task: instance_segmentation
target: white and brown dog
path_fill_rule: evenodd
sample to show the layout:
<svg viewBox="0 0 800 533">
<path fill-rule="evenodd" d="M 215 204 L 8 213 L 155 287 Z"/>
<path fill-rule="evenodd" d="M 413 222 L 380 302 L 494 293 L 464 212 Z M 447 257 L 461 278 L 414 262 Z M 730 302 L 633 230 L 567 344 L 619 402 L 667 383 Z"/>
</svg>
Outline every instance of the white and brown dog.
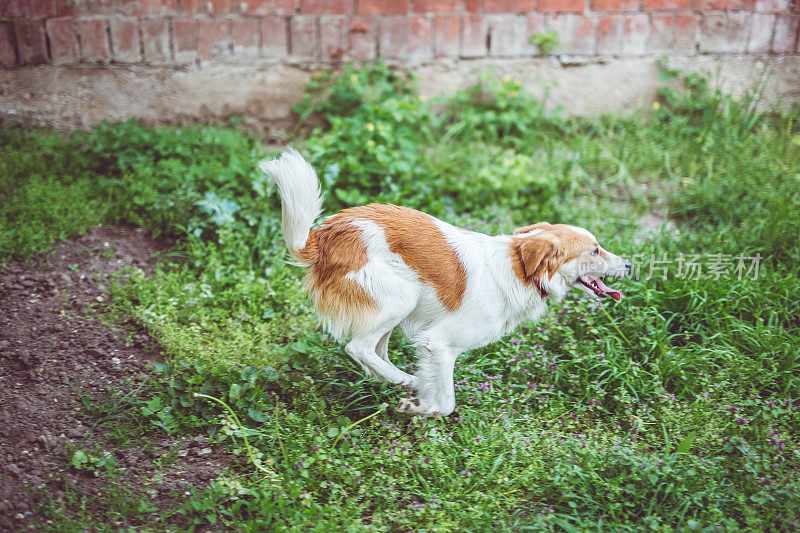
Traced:
<svg viewBox="0 0 800 533">
<path fill-rule="evenodd" d="M 338 339 L 351 338 L 345 350 L 369 375 L 416 390 L 416 397 L 403 399 L 397 409 L 405 412 L 450 414 L 455 408 L 453 373 L 456 359 L 463 351 L 480 347 L 503 337 L 524 320 L 536 320 L 546 311 L 548 298 L 561 300 L 572 286 L 595 296 L 621 298 L 620 293 L 606 286 L 600 279 L 604 275 L 622 276 L 630 270 L 630 262 L 603 249 L 591 233 L 580 227 L 543 222 L 517 229 L 513 235 L 490 236 L 456 227 L 417 210 L 393 205 L 372 204 L 345 209 L 310 231 L 323 206 L 320 187 L 315 171 L 296 150 L 286 149 L 279 159 L 260 162 L 260 168 L 276 182 L 282 201 L 282 230 L 289 252 L 308 269 L 304 283 L 325 328 Z M 418 371 L 415 376 L 399 370 L 388 358 L 388 340 L 393 329 L 398 326 L 417 349 Z"/>
</svg>

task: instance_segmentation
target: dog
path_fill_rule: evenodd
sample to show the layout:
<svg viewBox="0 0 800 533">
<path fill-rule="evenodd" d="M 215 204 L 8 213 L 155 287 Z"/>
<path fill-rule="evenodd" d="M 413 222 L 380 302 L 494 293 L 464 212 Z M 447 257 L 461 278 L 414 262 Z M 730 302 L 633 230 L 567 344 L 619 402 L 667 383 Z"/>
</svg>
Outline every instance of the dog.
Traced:
<svg viewBox="0 0 800 533">
<path fill-rule="evenodd" d="M 561 300 L 573 286 L 599 299 L 608 295 L 619 302 L 622 294 L 604 284 L 600 277 L 626 275 L 632 264 L 602 248 L 589 230 L 569 225 L 542 222 L 516 229 L 512 235 L 492 236 L 457 227 L 422 212 L 397 205 L 373 204 L 347 208 L 324 220 L 315 230 L 311 229 L 322 210 L 322 196 L 317 176 L 311 165 L 295 150 L 288 147 L 278 159 L 260 161 L 260 169 L 276 183 L 282 204 L 282 231 L 289 253 L 306 268 L 305 286 L 324 328 L 339 340 L 349 340 L 344 348 L 368 376 L 410 388 L 416 394 L 401 400 L 397 410 L 404 413 L 449 415 L 455 408 L 453 369 L 458 355 L 500 339 L 525 320 L 538 320 L 547 309 L 548 300 Z M 398 369 L 388 358 L 388 340 L 394 328 L 398 326 L 416 349 L 418 370 L 414 376 Z"/>
</svg>

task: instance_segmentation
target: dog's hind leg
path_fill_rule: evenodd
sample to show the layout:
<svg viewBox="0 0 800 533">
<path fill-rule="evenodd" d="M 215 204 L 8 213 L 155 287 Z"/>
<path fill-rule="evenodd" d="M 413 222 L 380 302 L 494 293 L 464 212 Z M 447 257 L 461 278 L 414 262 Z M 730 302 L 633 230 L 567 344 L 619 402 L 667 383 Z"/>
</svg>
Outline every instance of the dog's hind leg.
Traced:
<svg viewBox="0 0 800 533">
<path fill-rule="evenodd" d="M 361 365 L 367 375 L 394 384 L 415 388 L 417 378 L 407 373 L 402 371 L 389 361 L 387 354 L 386 359 L 379 355 L 377 349 L 384 338 L 388 341 L 388 337 L 397 322 L 391 322 L 390 324 L 374 327 L 366 331 L 356 334 L 345 347 L 346 352 L 357 362 Z"/>
<path fill-rule="evenodd" d="M 379 357 L 385 361 L 390 362 L 388 355 L 388 344 L 390 336 L 391 336 L 392 330 L 390 330 L 384 334 L 378 342 L 376 349 L 376 352 Z"/>
</svg>

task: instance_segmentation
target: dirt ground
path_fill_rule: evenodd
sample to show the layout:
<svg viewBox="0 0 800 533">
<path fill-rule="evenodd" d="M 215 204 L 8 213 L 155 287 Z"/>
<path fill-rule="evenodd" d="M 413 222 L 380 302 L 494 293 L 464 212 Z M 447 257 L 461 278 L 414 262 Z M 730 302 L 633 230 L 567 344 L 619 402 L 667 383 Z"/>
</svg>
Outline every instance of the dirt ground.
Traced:
<svg viewBox="0 0 800 533">
<path fill-rule="evenodd" d="M 180 496 L 192 488 L 202 490 L 233 461 L 221 447 L 210 444 L 202 434 L 194 437 L 168 437 L 154 427 L 146 446 L 131 442 L 115 447 L 100 424 L 109 405 L 108 398 L 134 391 L 147 379 L 153 379 L 147 368 L 148 362 L 162 358 L 160 350 L 144 333 L 109 326 L 94 316 L 109 301 L 105 289 L 113 274 L 128 264 L 150 273 L 156 263 L 152 255 L 165 250 L 167 244 L 153 239 L 143 230 L 135 228 L 96 227 L 83 236 L 57 245 L 53 251 L 23 263 L 13 263 L 0 270 L 0 531 L 23 529 L 39 515 L 40 504 L 45 500 L 57 502 L 73 489 L 79 489 L 80 494 L 99 497 L 91 505 L 102 505 L 103 496 L 110 488 L 109 477 L 69 466 L 75 450 L 111 450 L 121 483 L 128 486 L 133 494 L 149 498 L 151 504 L 160 510 L 180 505 Z"/>
</svg>

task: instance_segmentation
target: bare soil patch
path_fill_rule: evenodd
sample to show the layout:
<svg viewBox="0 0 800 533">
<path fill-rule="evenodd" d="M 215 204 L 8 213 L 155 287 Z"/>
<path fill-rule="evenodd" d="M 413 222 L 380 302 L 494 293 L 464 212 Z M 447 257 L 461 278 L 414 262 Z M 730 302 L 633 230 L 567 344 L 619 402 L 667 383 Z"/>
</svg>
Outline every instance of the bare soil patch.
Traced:
<svg viewBox="0 0 800 533">
<path fill-rule="evenodd" d="M 165 250 L 168 243 L 152 239 L 144 230 L 136 228 L 96 227 L 80 237 L 57 245 L 53 251 L 23 263 L 12 263 L 0 271 L 0 530 L 20 530 L 36 520 L 44 497 L 58 504 L 73 489 L 91 498 L 91 505 L 102 506 L 113 483 L 126 487 L 132 496 L 144 497 L 159 511 L 179 505 L 181 496 L 192 488 L 203 489 L 233 461 L 223 448 L 208 443 L 204 436 L 168 437 L 154 427 L 144 442 L 111 443 L 102 419 L 117 416 L 114 412 L 102 413 L 110 397 L 134 396 L 145 381 L 152 378 L 146 364 L 162 358 L 161 350 L 147 335 L 127 329 L 111 327 L 92 315 L 109 301 L 105 290 L 113 275 L 126 265 L 151 273 L 155 264 L 154 254 Z M 110 452 L 115 458 L 115 478 L 70 466 L 70 459 L 76 449 Z M 95 407 L 88 413 L 87 403 Z"/>
</svg>

